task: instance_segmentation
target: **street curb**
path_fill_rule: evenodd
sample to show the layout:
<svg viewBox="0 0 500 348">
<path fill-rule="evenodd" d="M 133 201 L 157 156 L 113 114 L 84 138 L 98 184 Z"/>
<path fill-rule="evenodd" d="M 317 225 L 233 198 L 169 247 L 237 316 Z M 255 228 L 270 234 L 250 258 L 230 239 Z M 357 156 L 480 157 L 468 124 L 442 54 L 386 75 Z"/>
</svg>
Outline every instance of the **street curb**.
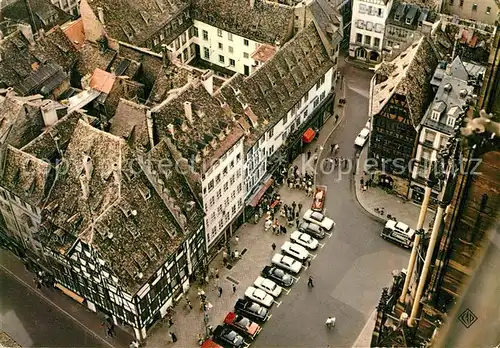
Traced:
<svg viewBox="0 0 500 348">
<path fill-rule="evenodd" d="M 388 220 L 381 217 L 373 213 L 364 207 L 359 201 L 356 189 L 356 183 L 355 178 L 351 178 L 351 190 L 354 190 L 353 195 L 355 198 L 356 203 L 357 203 L 366 216 L 370 217 L 371 219 L 381 223 L 386 223 Z"/>
<path fill-rule="evenodd" d="M 339 119 L 334 126 L 333 126 L 328 135 L 323 142 L 324 143 L 319 144 L 320 148 L 319 152 L 317 156 L 317 160 L 315 165 L 314 168 L 314 182 L 316 186 L 317 180 L 317 172 L 318 174 L 317 168 L 320 162 L 322 153 L 324 149 L 324 146 L 328 140 L 329 140 L 333 133 L 343 121 L 345 116 L 345 106 L 342 106 L 342 112 L 340 116 L 339 114 Z M 346 87 L 345 79 L 343 77 L 342 79 L 342 98 L 345 99 Z M 333 118 L 336 115 L 332 115 Z"/>
</svg>

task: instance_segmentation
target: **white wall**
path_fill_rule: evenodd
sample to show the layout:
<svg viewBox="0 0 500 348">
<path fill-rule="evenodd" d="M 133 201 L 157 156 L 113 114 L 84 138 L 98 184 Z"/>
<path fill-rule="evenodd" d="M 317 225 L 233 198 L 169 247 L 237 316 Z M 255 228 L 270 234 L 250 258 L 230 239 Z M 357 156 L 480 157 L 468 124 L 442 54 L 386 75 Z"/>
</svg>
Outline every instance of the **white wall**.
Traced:
<svg viewBox="0 0 500 348">
<path fill-rule="evenodd" d="M 205 173 L 205 177 L 202 182 L 203 196 L 203 203 L 205 215 L 205 233 L 208 249 L 211 245 L 225 230 L 228 225 L 239 213 L 243 207 L 243 200 L 246 192 L 244 184 L 243 138 L 242 138 L 229 150 Z"/>
<path fill-rule="evenodd" d="M 198 37 L 193 37 L 192 41 L 200 46 L 200 58 L 201 58 L 219 66 L 223 67 L 242 74 L 246 73 L 244 67 L 247 66 L 250 73 L 255 62 L 251 57 L 252 53 L 259 47 L 260 43 L 225 31 L 205 23 L 195 20 L 194 27 L 198 28 Z M 204 54 L 205 48 L 208 49 L 210 57 L 206 59 Z M 204 29 L 208 34 L 208 39 L 204 40 L 203 33 Z M 219 57 L 220 55 L 224 57 L 224 63 L 220 62 Z M 234 66 L 230 66 L 230 59 L 234 60 Z M 245 40 L 248 40 L 248 45 L 245 45 Z M 219 48 L 219 44 L 222 44 L 222 48 Z M 232 47 L 232 52 L 229 51 Z"/>
<path fill-rule="evenodd" d="M 245 157 L 245 162 L 244 166 L 245 170 L 245 186 L 246 190 L 245 197 L 249 196 L 252 192 L 252 189 L 259 183 L 266 173 L 267 164 L 266 147 L 265 134 L 263 134 L 259 140 L 253 146 L 247 153 Z"/>
<path fill-rule="evenodd" d="M 353 0 L 350 40 L 350 56 L 355 56 L 355 49 L 360 46 L 362 46 L 370 50 L 381 51 L 383 46 L 383 41 L 385 29 L 385 22 L 390 12 L 392 5 L 392 0 L 385 5 L 382 1 L 371 1 Z M 362 34 L 362 39 L 361 43 L 357 42 L 357 34 Z M 378 46 L 375 46 L 375 38 L 379 39 Z M 370 37 L 370 44 L 366 43 L 366 37 Z M 379 16 L 379 10 L 381 11 Z M 378 33 L 376 30 L 378 27 Z"/>
<path fill-rule="evenodd" d="M 324 76 L 324 82 L 317 88 L 314 86 L 304 95 L 299 104 L 300 106 L 295 110 L 293 109 L 288 112 L 287 117 L 282 119 L 274 125 L 273 130 L 266 133 L 266 140 L 267 156 L 271 156 L 286 140 L 289 134 L 299 127 L 306 119 L 312 115 L 314 111 L 332 90 L 332 83 L 334 67 L 331 67 Z"/>
<path fill-rule="evenodd" d="M 77 16 L 79 13 L 79 1 L 77 0 L 51 0 L 52 4 L 60 8 L 66 12 L 72 15 Z"/>
<path fill-rule="evenodd" d="M 438 152 L 441 147 L 446 145 L 449 137 L 445 134 L 429 128 L 423 127 L 420 133 L 419 142 L 415 156 L 416 162 L 420 162 L 423 158 L 422 153 L 425 152 L 430 152 L 430 156 L 429 158 L 430 162 L 436 161 L 437 159 Z M 432 144 L 432 149 L 428 146 L 421 145 L 425 142 L 428 132 L 435 133 L 435 137 Z M 419 163 L 415 163 L 412 174 L 412 178 L 416 179 L 418 176 L 420 165 Z"/>
</svg>

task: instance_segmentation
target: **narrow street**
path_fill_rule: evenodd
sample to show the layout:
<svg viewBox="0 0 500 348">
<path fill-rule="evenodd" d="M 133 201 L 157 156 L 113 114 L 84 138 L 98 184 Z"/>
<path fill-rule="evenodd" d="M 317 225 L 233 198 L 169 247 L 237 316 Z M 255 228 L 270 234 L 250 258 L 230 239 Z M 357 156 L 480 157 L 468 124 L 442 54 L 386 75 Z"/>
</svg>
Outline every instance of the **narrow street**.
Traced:
<svg viewBox="0 0 500 348">
<path fill-rule="evenodd" d="M 273 316 L 253 346 L 257 347 L 347 347 L 353 344 L 378 302 L 382 287 L 389 285 L 392 279 L 391 270 L 403 268 L 409 259 L 407 251 L 380 238 L 379 234 L 382 224 L 376 221 L 361 208 L 355 199 L 351 182 L 352 174 L 345 174 L 341 177 L 335 172 L 330 174 L 318 173 L 317 182 L 328 186 L 326 205 L 327 215 L 335 220 L 336 225 L 331 238 L 325 238 L 325 247 L 319 251 L 310 268 L 302 273 L 300 282 L 294 286 L 279 308 L 273 309 Z M 354 139 L 367 121 L 369 82 L 372 73 L 343 64 L 341 71 L 347 86 L 346 95 L 345 117 L 343 122 L 334 132 L 325 146 L 323 155 L 329 155 L 331 143 L 339 143 L 339 157 L 355 158 Z M 325 320 L 330 315 L 335 316 L 337 320 L 334 330 L 328 330 L 325 326 Z M 309 275 L 314 276 L 315 284 L 313 289 L 307 288 L 307 279 Z"/>
<path fill-rule="evenodd" d="M 43 299 L 31 289 L 24 285 L 0 268 L 0 308 L 0 325 L 3 331 L 7 332 L 17 343 L 24 347 L 67 347 L 71 346 L 88 347 L 110 347 L 102 341 L 98 339 L 57 308 Z M 40 291 L 52 291 L 45 288 Z"/>
</svg>

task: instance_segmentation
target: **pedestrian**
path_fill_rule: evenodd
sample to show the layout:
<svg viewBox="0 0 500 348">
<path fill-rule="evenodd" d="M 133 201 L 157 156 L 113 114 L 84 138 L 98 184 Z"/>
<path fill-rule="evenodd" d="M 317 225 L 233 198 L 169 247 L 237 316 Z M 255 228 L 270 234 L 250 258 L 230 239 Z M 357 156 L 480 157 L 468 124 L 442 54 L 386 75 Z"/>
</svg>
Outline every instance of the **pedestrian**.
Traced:
<svg viewBox="0 0 500 348">
<path fill-rule="evenodd" d="M 273 242 L 271 246 L 273 251 L 277 250 L 276 249 L 276 244 Z"/>
<path fill-rule="evenodd" d="M 237 293 L 236 292 L 236 285 L 234 284 L 233 283 L 232 288 L 233 294 Z"/>
<path fill-rule="evenodd" d="M 190 310 L 193 308 L 193 307 L 190 300 L 188 299 L 186 299 L 186 303 Z"/>
<path fill-rule="evenodd" d="M 295 218 L 298 219 L 299 217 L 299 212 L 298 210 L 295 214 Z M 293 216 L 292 217 L 293 219 Z"/>
<path fill-rule="evenodd" d="M 309 276 L 308 283 L 308 287 L 312 288 L 313 286 L 314 288 L 313 280 L 312 276 Z"/>
<path fill-rule="evenodd" d="M 216 278 L 220 277 L 219 276 L 219 271 L 217 267 L 214 272 Z"/>
<path fill-rule="evenodd" d="M 205 324 L 208 324 L 210 318 L 207 312 L 206 314 L 205 312 L 204 317 L 203 319 Z"/>
<path fill-rule="evenodd" d="M 311 266 L 311 258 L 309 257 L 306 262 L 308 268 L 309 267 Z"/>
<path fill-rule="evenodd" d="M 300 202 L 298 205 L 298 212 L 300 212 L 303 206 Z"/>
<path fill-rule="evenodd" d="M 110 324 L 112 325 L 108 325 L 107 330 L 107 334 L 109 337 L 113 337 L 115 334 L 114 328 L 114 324 Z"/>
<path fill-rule="evenodd" d="M 223 290 L 222 287 L 219 286 L 218 289 L 218 297 L 221 297 L 222 295 Z"/>
<path fill-rule="evenodd" d="M 339 116 L 337 113 L 335 116 L 335 122 L 337 122 L 339 118 Z M 332 146 L 332 153 L 333 151 L 333 144 Z"/>
<path fill-rule="evenodd" d="M 273 233 L 274 234 L 276 234 L 276 230 L 277 228 L 276 224 L 274 224 L 272 225 Z"/>
<path fill-rule="evenodd" d="M 238 244 L 239 242 L 239 237 L 237 236 L 235 236 L 235 243 Z"/>
<path fill-rule="evenodd" d="M 292 211 L 294 214 L 297 206 L 297 205 L 295 201 L 293 201 L 292 206 Z"/>
<path fill-rule="evenodd" d="M 333 153 L 335 144 L 331 144 L 330 147 L 330 152 Z"/>
<path fill-rule="evenodd" d="M 329 329 L 333 328 L 335 324 L 336 318 L 329 316 L 326 321 L 326 325 L 328 328 Z"/>
<path fill-rule="evenodd" d="M 297 217 L 296 222 L 296 226 L 298 229 L 300 221 Z"/>
<path fill-rule="evenodd" d="M 171 338 L 171 339 L 173 343 L 177 342 L 177 335 L 176 337 L 175 333 L 171 332 L 169 333 Z"/>
<path fill-rule="evenodd" d="M 168 320 L 169 327 L 173 326 L 174 324 L 173 320 L 171 316 L 170 317 L 169 315 Z"/>
<path fill-rule="evenodd" d="M 307 155 L 307 160 L 309 160 L 311 156 L 311 152 L 312 151 L 308 150 Z"/>
</svg>

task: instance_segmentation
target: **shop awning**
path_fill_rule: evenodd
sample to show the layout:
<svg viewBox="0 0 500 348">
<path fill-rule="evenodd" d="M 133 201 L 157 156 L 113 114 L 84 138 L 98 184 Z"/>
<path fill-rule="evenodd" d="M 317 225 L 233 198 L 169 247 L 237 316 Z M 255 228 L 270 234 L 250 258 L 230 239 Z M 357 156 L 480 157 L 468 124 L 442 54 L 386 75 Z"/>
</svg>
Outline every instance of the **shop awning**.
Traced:
<svg viewBox="0 0 500 348">
<path fill-rule="evenodd" d="M 56 287 L 61 290 L 64 294 L 68 296 L 74 300 L 80 303 L 82 303 L 84 302 L 84 298 L 78 295 L 72 291 L 68 289 L 62 285 L 58 283 L 55 283 L 55 287 Z"/>
<path fill-rule="evenodd" d="M 308 128 L 304 133 L 302 137 L 303 142 L 306 143 L 310 143 L 314 138 L 316 134 L 316 133 L 312 128 Z"/>
<path fill-rule="evenodd" d="M 252 199 L 248 205 L 252 207 L 256 207 L 260 201 L 262 197 L 270 186 L 273 184 L 274 180 L 271 178 L 269 178 L 265 183 L 259 190 Z"/>
</svg>

